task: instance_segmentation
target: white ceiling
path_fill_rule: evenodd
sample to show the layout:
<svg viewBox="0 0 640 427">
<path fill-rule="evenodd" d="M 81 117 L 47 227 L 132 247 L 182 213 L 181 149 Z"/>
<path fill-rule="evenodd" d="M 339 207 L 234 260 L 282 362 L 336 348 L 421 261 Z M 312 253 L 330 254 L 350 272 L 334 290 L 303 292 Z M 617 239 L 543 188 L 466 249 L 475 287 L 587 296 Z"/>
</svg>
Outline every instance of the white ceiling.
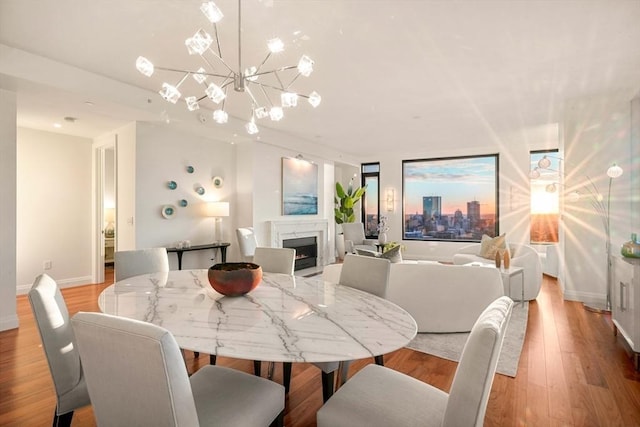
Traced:
<svg viewBox="0 0 640 427">
<path fill-rule="evenodd" d="M 422 151 L 429 145 L 473 146 L 505 132 L 543 128 L 560 121 L 565 100 L 611 93 L 627 93 L 630 98 L 640 90 L 640 0 L 558 1 L 280 0 L 243 0 L 243 68 L 263 60 L 266 40 L 279 35 L 288 50 L 267 62 L 274 67 L 295 64 L 303 52 L 315 60 L 314 72 L 307 78 L 300 77 L 292 87 L 304 94 L 316 89 L 324 99 L 316 110 L 304 102 L 295 110 L 286 110 L 282 122 L 260 122 L 262 139 L 277 138 L 265 128 L 270 127 L 305 143 L 341 152 L 349 156 L 381 156 L 392 151 Z M 248 138 L 241 126 L 248 110 L 242 95 L 236 94 L 226 102 L 231 115 L 238 117 L 223 128 L 213 123 L 208 110 L 206 128 L 198 123 L 198 114 L 187 112 L 182 101 L 173 107 L 156 95 L 163 81 L 177 82 L 179 77 L 158 71 L 149 79 L 136 72 L 134 62 L 140 54 L 162 66 L 191 69 L 202 66 L 187 54 L 183 41 L 201 28 L 212 29 L 199 10 L 199 0 L 0 0 L 0 86 L 18 91 L 18 125 L 88 137 L 94 137 L 133 120 L 169 120 L 189 126 L 197 126 L 218 138 Z M 237 63 L 237 1 L 217 0 L 226 18 L 219 25 L 223 51 L 233 66 Z M 79 118 L 74 124 L 64 122 L 65 115 Z M 53 122 L 63 123 L 63 129 L 52 129 Z"/>
</svg>

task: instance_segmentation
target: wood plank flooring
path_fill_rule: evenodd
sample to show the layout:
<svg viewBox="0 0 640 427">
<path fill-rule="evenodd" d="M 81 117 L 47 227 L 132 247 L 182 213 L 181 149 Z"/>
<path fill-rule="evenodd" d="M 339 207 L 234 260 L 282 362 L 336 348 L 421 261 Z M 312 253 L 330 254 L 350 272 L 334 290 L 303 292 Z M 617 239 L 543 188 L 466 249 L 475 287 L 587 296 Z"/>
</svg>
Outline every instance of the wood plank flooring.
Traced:
<svg viewBox="0 0 640 427">
<path fill-rule="evenodd" d="M 541 294 L 530 306 L 527 332 L 516 378 L 496 374 L 485 421 L 485 426 L 640 426 L 640 374 L 636 371 L 619 338 L 614 337 L 610 316 L 588 312 L 579 303 L 563 301 L 555 279 L 545 276 Z M 0 426 L 49 426 L 55 405 L 53 386 L 26 296 L 18 296 L 18 311 L 20 328 L 0 333 Z M 311 365 L 295 364 L 290 394 L 287 398 L 285 424 L 290 427 L 315 426 L 315 413 L 322 404 L 320 371 Z M 385 357 L 385 365 L 448 391 L 455 372 L 456 363 L 403 348 Z M 104 284 L 90 285 L 62 290 L 71 314 L 81 311 L 97 311 L 97 296 L 113 279 L 112 271 Z M 76 412 L 72 426 L 95 426 L 91 407 Z M 252 361 L 218 358 L 218 364 L 252 372 Z M 193 372 L 208 362 L 208 354 L 194 360 L 193 353 L 187 352 L 189 370 Z M 352 364 L 351 375 L 371 361 L 360 361 Z M 280 364 L 276 369 L 274 380 L 280 382 L 282 373 Z"/>
</svg>

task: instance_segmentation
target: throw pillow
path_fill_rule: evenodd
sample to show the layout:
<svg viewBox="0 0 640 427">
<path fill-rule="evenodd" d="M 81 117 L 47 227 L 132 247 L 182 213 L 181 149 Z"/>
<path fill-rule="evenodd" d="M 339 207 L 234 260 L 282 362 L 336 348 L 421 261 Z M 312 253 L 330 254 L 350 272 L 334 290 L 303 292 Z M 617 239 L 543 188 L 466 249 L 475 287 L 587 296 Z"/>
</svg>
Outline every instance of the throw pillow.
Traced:
<svg viewBox="0 0 640 427">
<path fill-rule="evenodd" d="M 380 258 L 389 259 L 391 263 L 400 263 L 403 261 L 401 251 L 401 246 L 396 246 L 379 255 Z"/>
<path fill-rule="evenodd" d="M 379 254 L 376 252 L 368 250 L 355 248 L 357 249 L 355 249 L 357 255 L 373 257 L 378 257 Z"/>
<path fill-rule="evenodd" d="M 484 258 L 492 260 L 495 260 L 496 253 L 497 251 L 506 249 L 506 236 L 507 235 L 503 234 L 492 239 L 489 235 L 483 235 L 481 241 L 480 253 L 479 255 Z"/>
</svg>

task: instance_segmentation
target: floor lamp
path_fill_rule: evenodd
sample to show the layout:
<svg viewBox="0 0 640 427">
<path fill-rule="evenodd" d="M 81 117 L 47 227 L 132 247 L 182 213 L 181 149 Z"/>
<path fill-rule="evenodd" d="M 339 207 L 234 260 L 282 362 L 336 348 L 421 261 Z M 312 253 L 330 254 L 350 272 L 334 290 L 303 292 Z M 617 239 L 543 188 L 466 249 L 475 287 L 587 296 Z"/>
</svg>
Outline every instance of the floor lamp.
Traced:
<svg viewBox="0 0 640 427">
<path fill-rule="evenodd" d="M 222 229 L 222 218 L 229 216 L 229 202 L 207 202 L 207 217 L 213 217 L 215 222 L 214 235 L 214 242 L 218 243 L 222 242 L 223 238 Z"/>
</svg>

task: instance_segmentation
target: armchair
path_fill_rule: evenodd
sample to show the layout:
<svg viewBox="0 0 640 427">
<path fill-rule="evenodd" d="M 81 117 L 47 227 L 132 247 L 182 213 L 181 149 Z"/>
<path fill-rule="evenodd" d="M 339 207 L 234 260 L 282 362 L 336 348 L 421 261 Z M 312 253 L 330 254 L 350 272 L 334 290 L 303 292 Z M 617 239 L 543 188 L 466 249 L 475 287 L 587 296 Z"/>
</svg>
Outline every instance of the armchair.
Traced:
<svg viewBox="0 0 640 427">
<path fill-rule="evenodd" d="M 343 223 L 342 226 L 345 244 L 345 249 L 347 253 L 356 253 L 356 249 L 375 251 L 377 250 L 376 246 L 377 240 L 373 239 L 366 239 L 364 231 L 364 224 L 357 222 L 359 223 Z"/>
</svg>

